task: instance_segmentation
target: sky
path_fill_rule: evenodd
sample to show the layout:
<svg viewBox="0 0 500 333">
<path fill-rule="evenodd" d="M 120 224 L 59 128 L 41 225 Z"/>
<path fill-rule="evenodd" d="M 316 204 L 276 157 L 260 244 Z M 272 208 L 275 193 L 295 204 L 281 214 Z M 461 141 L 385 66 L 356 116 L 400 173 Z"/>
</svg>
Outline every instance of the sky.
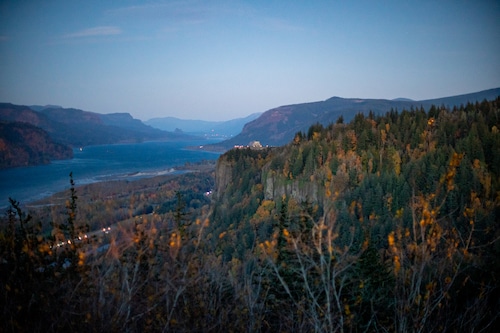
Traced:
<svg viewBox="0 0 500 333">
<path fill-rule="evenodd" d="M 334 96 L 349 98 L 408 98 L 419 100 L 451 96 L 500 87 L 500 1 L 445 0 L 441 1 L 319 1 L 223 1 L 108 1 L 96 0 L 74 1 L 0 0 L 0 101 L 24 105 L 57 105 L 101 113 L 127 112 L 141 120 L 170 116 L 179 118 L 217 121 L 235 119 L 283 105 L 324 100 Z"/>
</svg>

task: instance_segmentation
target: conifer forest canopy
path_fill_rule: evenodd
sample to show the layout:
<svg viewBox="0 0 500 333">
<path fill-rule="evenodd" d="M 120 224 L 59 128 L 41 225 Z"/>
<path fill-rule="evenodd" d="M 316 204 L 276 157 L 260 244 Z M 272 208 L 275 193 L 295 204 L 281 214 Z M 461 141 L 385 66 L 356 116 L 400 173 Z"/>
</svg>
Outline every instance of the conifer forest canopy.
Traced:
<svg viewBox="0 0 500 333">
<path fill-rule="evenodd" d="M 500 98 L 453 108 L 434 106 L 429 109 L 391 110 L 384 115 L 358 114 L 350 123 L 316 124 L 306 132 L 298 132 L 290 143 L 282 147 L 233 149 L 220 156 L 215 167 L 162 180 L 156 179 L 141 188 L 129 182 L 126 196 L 105 188 L 93 193 L 75 187 L 71 177 L 63 203 L 32 210 L 13 200 L 0 228 L 0 319 L 4 332 L 59 332 L 63 330 L 93 332 L 407 332 L 490 332 L 499 325 L 500 293 Z"/>
</svg>

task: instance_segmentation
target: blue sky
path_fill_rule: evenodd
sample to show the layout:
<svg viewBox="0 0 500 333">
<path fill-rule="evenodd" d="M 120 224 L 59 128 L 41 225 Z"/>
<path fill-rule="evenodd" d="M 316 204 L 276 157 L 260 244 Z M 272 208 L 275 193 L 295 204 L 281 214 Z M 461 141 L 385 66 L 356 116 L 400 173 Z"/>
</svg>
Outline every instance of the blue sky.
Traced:
<svg viewBox="0 0 500 333">
<path fill-rule="evenodd" d="M 490 1 L 242 1 L 19 1 L 1 0 L 0 5 L 0 101 L 28 105 L 54 104 L 102 113 L 127 112 L 142 120 L 158 117 L 171 116 L 187 119 L 222 120 L 234 119 L 282 105 L 323 100 L 333 96 L 389 99 L 404 97 L 419 100 L 469 93 L 500 86 L 500 1 Z"/>
</svg>

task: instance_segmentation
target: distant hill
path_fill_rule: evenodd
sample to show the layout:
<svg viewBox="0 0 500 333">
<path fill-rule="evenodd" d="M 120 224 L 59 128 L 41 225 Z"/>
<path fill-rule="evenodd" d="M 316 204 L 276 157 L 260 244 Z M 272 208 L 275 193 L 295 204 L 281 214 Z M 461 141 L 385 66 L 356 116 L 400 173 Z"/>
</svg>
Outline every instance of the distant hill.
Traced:
<svg viewBox="0 0 500 333">
<path fill-rule="evenodd" d="M 474 103 L 479 101 L 496 99 L 500 94 L 500 87 L 475 93 L 420 101 L 414 101 L 400 98 L 396 100 L 349 98 L 333 97 L 324 101 L 281 106 L 264 112 L 260 117 L 246 124 L 240 134 L 230 139 L 214 145 L 205 146 L 205 149 L 216 150 L 226 150 L 236 145 L 247 145 L 252 141 L 260 141 L 262 145 L 277 146 L 284 145 L 292 140 L 295 134 L 300 131 L 306 132 L 311 125 L 318 123 L 325 125 L 336 122 L 341 116 L 346 123 L 359 113 L 367 114 L 371 111 L 375 114 L 384 114 L 392 109 L 401 111 L 404 109 L 423 108 L 427 111 L 432 105 L 450 107 L 464 105 L 470 102 Z"/>
<path fill-rule="evenodd" d="M 484 100 L 493 100 L 500 96 L 500 88 L 496 88 L 473 93 L 441 98 L 424 100 L 417 103 L 422 103 L 426 107 L 430 107 L 431 105 L 440 106 L 450 107 L 464 105 L 468 103 L 473 103 L 480 102 Z"/>
<path fill-rule="evenodd" d="M 413 102 L 414 100 L 406 98 L 396 98 L 391 101 L 400 101 Z"/>
<path fill-rule="evenodd" d="M 185 133 L 196 135 L 201 135 L 207 137 L 227 137 L 229 138 L 240 133 L 242 130 L 245 124 L 259 117 L 262 113 L 255 113 L 243 118 L 239 118 L 227 121 L 214 121 L 192 120 L 188 120 L 171 117 L 154 118 L 146 121 L 144 123 L 153 127 L 167 131 L 174 131 L 179 130 Z"/>
<path fill-rule="evenodd" d="M 48 132 L 52 139 L 57 142 L 73 146 L 80 146 L 129 142 L 139 142 L 147 140 L 187 140 L 193 137 L 180 133 L 170 133 L 147 126 L 127 113 L 102 114 L 70 108 L 64 108 L 56 106 L 40 107 L 34 106 L 33 108 L 26 106 L 7 103 L 0 103 L 0 120 L 12 122 L 23 122 L 39 127 Z"/>
<path fill-rule="evenodd" d="M 37 165 L 42 164 L 48 164 L 51 160 L 68 159 L 73 157 L 73 150 L 68 146 L 53 141 L 48 133 L 40 128 L 27 123 L 15 122 L 6 122 L 0 121 L 0 169 L 13 167 Z"/>
<path fill-rule="evenodd" d="M 55 108 L 62 108 L 62 106 L 56 105 L 47 105 L 43 106 L 39 105 L 30 105 L 29 108 L 33 110 L 38 112 L 44 110 L 44 109 Z"/>
</svg>

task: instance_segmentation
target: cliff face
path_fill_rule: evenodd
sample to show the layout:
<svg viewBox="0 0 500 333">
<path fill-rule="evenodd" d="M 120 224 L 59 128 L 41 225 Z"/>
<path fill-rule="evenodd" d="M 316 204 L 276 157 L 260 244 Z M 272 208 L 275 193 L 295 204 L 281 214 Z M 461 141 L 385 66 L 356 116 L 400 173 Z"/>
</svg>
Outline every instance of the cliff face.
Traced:
<svg viewBox="0 0 500 333">
<path fill-rule="evenodd" d="M 73 158 L 73 152 L 71 148 L 65 145 L 53 142 L 47 132 L 35 126 L 29 124 L 17 122 L 0 122 L 0 168 L 5 168 L 36 165 L 43 164 L 48 164 L 51 160 L 68 159 Z"/>
<path fill-rule="evenodd" d="M 251 192 L 262 199 L 280 201 L 283 196 L 294 198 L 299 202 L 310 202 L 321 203 L 324 199 L 324 189 L 316 180 L 310 179 L 306 180 L 302 179 L 291 179 L 276 171 L 275 163 L 277 159 L 289 153 L 287 147 L 273 148 L 260 150 L 256 149 L 234 149 L 229 151 L 218 159 L 215 178 L 216 184 L 215 198 L 221 203 L 225 205 L 234 201 L 234 198 L 243 197 L 245 192 Z"/>
<path fill-rule="evenodd" d="M 267 200 L 275 200 L 283 197 L 283 196 L 295 198 L 298 202 L 320 202 L 324 196 L 324 189 L 320 188 L 316 182 L 295 180 L 286 180 L 282 177 L 274 172 L 269 172 L 267 173 L 263 173 L 264 197 Z"/>
<path fill-rule="evenodd" d="M 219 158 L 217 162 L 216 169 L 216 189 L 215 194 L 217 199 L 221 199 L 227 187 L 232 180 L 233 176 L 233 165 L 227 159 L 223 158 Z"/>
</svg>

